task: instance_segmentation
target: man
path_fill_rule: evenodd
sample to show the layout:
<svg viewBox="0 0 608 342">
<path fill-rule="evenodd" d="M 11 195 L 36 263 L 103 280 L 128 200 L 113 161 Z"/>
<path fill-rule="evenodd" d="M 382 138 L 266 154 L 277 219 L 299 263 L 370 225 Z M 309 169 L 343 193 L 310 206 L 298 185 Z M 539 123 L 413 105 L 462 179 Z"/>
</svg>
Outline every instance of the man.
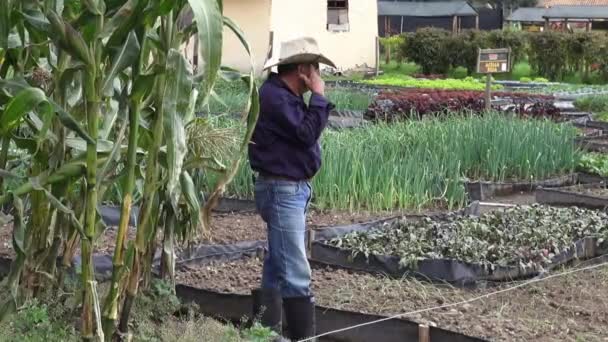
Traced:
<svg viewBox="0 0 608 342">
<path fill-rule="evenodd" d="M 284 308 L 287 326 L 291 340 L 299 340 L 315 334 L 314 298 L 310 289 L 311 270 L 307 259 L 305 242 L 306 230 L 306 212 L 312 195 L 311 180 L 321 166 L 321 154 L 318 140 L 327 123 L 329 113 L 333 106 L 324 96 L 324 83 L 320 76 L 319 62 L 335 67 L 334 63 L 320 53 L 316 41 L 307 37 L 284 42 L 281 46 L 281 56 L 278 62 L 269 63 L 265 69 L 277 66 L 279 74 L 271 73 L 260 89 L 260 116 L 249 147 L 249 159 L 252 168 L 257 175 L 255 183 L 255 199 L 258 212 L 267 225 L 268 250 L 264 261 L 261 288 L 253 291 L 255 316 L 262 312 L 261 323 L 281 334 L 282 330 L 282 308 Z M 303 95 L 309 91 L 312 93 L 308 105 L 304 102 Z"/>
</svg>

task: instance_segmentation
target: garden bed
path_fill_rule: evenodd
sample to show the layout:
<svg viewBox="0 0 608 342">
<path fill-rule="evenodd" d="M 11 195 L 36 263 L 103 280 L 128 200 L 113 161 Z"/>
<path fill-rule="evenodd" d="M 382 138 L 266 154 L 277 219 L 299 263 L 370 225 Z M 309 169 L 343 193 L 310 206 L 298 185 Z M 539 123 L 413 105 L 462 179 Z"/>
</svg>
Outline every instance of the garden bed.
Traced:
<svg viewBox="0 0 608 342">
<path fill-rule="evenodd" d="M 608 153 L 608 136 L 601 136 L 599 137 L 579 137 L 575 139 L 577 145 L 589 152 Z"/>
<path fill-rule="evenodd" d="M 449 112 L 465 112 L 482 113 L 486 110 L 484 92 L 480 91 L 445 90 L 435 89 L 407 89 L 409 90 L 385 91 L 379 93 L 369 107 L 365 115 L 367 119 L 371 120 L 392 122 L 401 119 L 418 118 L 428 115 L 437 115 Z M 524 117 L 546 117 L 558 121 L 560 117 L 560 110 L 555 107 L 551 96 L 521 93 L 495 92 L 492 99 L 492 108 L 498 111 L 511 112 Z"/>
<path fill-rule="evenodd" d="M 574 206 L 595 209 L 605 209 L 608 205 L 608 189 L 605 183 L 598 183 L 594 184 L 584 184 L 568 187 L 548 189 L 541 188 L 536 191 L 536 198 L 537 202 L 545 204 L 561 206 Z"/>
<path fill-rule="evenodd" d="M 465 182 L 465 187 L 470 200 L 471 201 L 483 201 L 495 198 L 499 196 L 511 196 L 534 191 L 538 187 L 552 188 L 553 187 L 561 187 L 574 184 L 576 183 L 578 178 L 577 174 L 570 174 L 568 175 L 542 180 L 526 181 L 498 182 L 482 181 L 469 182 Z"/>
<path fill-rule="evenodd" d="M 555 279 L 494 296 L 468 304 L 416 314 L 403 317 L 412 321 L 494 341 L 574 341 L 579 338 L 593 342 L 608 334 L 608 296 L 605 291 L 596 291 L 608 281 L 608 271 L 603 269 Z M 321 266 L 313 264 L 313 279 L 312 286 L 318 305 L 331 309 L 317 311 L 318 316 L 326 312 L 334 313 L 338 310 L 348 310 L 352 316 L 357 312 L 373 315 L 388 316 L 461 301 L 495 291 L 514 284 L 475 290 L 465 290 L 443 285 L 438 286 L 406 278 L 392 279 L 382 275 Z M 259 286 L 262 263 L 258 258 L 248 258 L 231 262 L 214 262 L 183 267 L 177 272 L 179 282 L 186 285 L 189 292 L 195 289 L 213 294 L 217 306 L 227 310 L 243 308 L 233 314 L 239 317 L 250 309 L 249 303 L 243 303 L 252 289 Z M 353 331 L 353 337 L 361 339 L 344 339 L 350 341 L 388 340 L 378 338 L 390 329 L 384 325 L 372 325 L 369 331 Z M 416 335 L 392 334 L 400 341 L 417 341 Z M 323 318 L 319 323 L 320 331 L 325 330 Z M 458 341 L 453 334 L 449 341 Z M 178 294 L 185 289 L 180 284 Z M 431 341 L 436 341 L 433 333 Z"/>
<path fill-rule="evenodd" d="M 380 272 L 396 277 L 408 275 L 462 286 L 475 285 L 480 281 L 506 281 L 535 276 L 554 266 L 572 261 L 577 258 L 585 259 L 608 253 L 608 244 L 603 241 L 608 235 L 608 214 L 573 208 L 562 209 L 536 206 L 515 207 L 475 217 L 450 214 L 443 217 L 429 217 L 422 220 L 411 220 L 406 217 L 378 224 L 368 224 L 349 231 L 325 231 L 312 244 L 311 259 L 327 264 L 372 272 Z"/>
<path fill-rule="evenodd" d="M 603 121 L 587 120 L 588 121 L 580 122 L 574 122 L 575 126 L 583 128 L 589 128 L 598 129 L 605 133 L 608 132 L 608 122 Z"/>
</svg>

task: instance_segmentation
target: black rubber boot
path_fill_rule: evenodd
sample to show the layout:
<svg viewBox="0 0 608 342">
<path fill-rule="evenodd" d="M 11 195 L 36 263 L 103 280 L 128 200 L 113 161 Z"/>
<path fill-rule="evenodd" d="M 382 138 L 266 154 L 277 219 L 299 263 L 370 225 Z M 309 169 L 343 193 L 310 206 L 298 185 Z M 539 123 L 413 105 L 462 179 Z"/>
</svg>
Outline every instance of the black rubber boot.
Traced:
<svg viewBox="0 0 608 342">
<path fill-rule="evenodd" d="M 297 341 L 315 336 L 315 330 L 316 326 L 315 319 L 315 306 L 314 297 L 306 297 L 284 298 L 283 300 L 286 318 L 287 328 L 289 332 L 289 336 L 292 341 Z"/>
<path fill-rule="evenodd" d="M 259 319 L 262 326 L 270 328 L 280 336 L 282 335 L 282 313 L 283 303 L 280 291 L 267 289 L 257 289 L 252 291 L 253 305 L 253 319 Z"/>
</svg>

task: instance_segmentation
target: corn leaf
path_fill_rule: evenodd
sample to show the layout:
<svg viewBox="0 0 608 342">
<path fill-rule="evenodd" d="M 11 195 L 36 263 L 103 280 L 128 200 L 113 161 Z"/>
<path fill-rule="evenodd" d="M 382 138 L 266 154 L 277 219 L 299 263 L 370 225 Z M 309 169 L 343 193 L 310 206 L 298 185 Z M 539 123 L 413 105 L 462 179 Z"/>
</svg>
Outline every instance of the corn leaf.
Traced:
<svg viewBox="0 0 608 342">
<path fill-rule="evenodd" d="M 131 16 L 135 13 L 135 10 L 140 0 L 129 0 L 123 4 L 119 10 L 105 23 L 104 28 L 101 34 L 100 38 L 108 38 L 113 34 L 115 30 L 122 26 L 126 24 Z"/>
<path fill-rule="evenodd" d="M 31 178 L 30 181 L 33 189 L 38 191 L 42 191 L 49 201 L 50 204 L 56 209 L 65 214 L 67 214 L 71 222 L 78 231 L 84 236 L 84 231 L 83 227 L 81 223 L 78 219 L 74 211 L 66 206 L 46 188 L 41 184 L 38 178 Z"/>
<path fill-rule="evenodd" d="M 16 253 L 25 255 L 26 252 L 24 247 L 25 243 L 25 228 L 23 203 L 16 195 L 13 200 L 13 204 L 15 209 L 15 212 L 13 226 L 13 238 L 12 236 L 13 247 Z"/>
<path fill-rule="evenodd" d="M 44 108 L 43 113 L 47 115 L 50 113 L 50 106 L 44 93 L 41 89 L 30 87 L 21 91 L 8 103 L 4 112 L 0 117 L 0 134 L 5 135 L 7 134 L 20 124 L 24 116 L 31 111 L 37 110 L 39 106 Z"/>
<path fill-rule="evenodd" d="M 177 204 L 179 197 L 179 192 L 180 176 L 185 156 L 187 152 L 184 119 L 188 114 L 190 106 L 190 95 L 192 91 L 192 70 L 189 63 L 179 51 L 172 49 L 168 54 L 166 70 L 167 68 L 166 85 L 163 97 L 164 120 L 167 156 L 168 177 L 167 192 L 175 213 L 178 212 L 177 208 Z"/>
<path fill-rule="evenodd" d="M 50 22 L 45 18 L 43 13 L 39 11 L 34 12 L 27 12 L 29 13 L 22 12 L 21 15 L 27 24 L 31 25 L 31 27 L 43 33 L 48 34 L 51 30 L 50 26 Z"/>
<path fill-rule="evenodd" d="M 57 44 L 71 55 L 88 65 L 94 65 L 94 59 L 85 41 L 80 33 L 73 28 L 70 24 L 65 21 L 53 11 L 47 11 L 47 19 L 49 20 L 51 29 L 51 38 L 55 40 Z"/>
<path fill-rule="evenodd" d="M 248 103 L 247 128 L 240 147 L 239 154 L 229 167 L 219 178 L 212 192 L 204 206 L 201 210 L 201 227 L 203 235 L 208 235 L 210 228 L 211 221 L 210 223 L 211 212 L 218 202 L 220 197 L 224 192 L 226 187 L 232 180 L 238 172 L 241 163 L 248 145 L 250 142 L 259 114 L 259 93 L 254 81 L 252 83 L 250 76 L 243 76 L 242 80 L 246 83 L 255 85 L 250 90 L 250 94 Z"/>
<path fill-rule="evenodd" d="M 98 182 L 102 182 L 112 171 L 112 166 L 115 166 L 120 158 L 120 154 L 122 143 L 124 139 L 126 134 L 126 130 L 128 126 L 126 120 L 121 126 L 121 128 L 118 133 L 113 143 L 114 145 L 110 153 L 109 157 L 107 161 L 103 166 L 98 174 Z"/>
<path fill-rule="evenodd" d="M 192 227 L 197 228 L 199 223 L 199 219 L 200 203 L 197 196 L 197 191 L 193 181 L 190 175 L 187 171 L 183 171 L 180 178 L 182 191 L 189 210 L 189 217 Z"/>
<path fill-rule="evenodd" d="M 214 85 L 221 62 L 223 26 L 222 15 L 219 4 L 217 0 L 188 0 L 193 13 L 194 20 L 197 25 L 197 36 L 199 43 L 199 55 L 201 59 L 204 80 L 200 89 L 203 104 L 207 102 L 210 92 Z"/>
<path fill-rule="evenodd" d="M 0 49 L 6 50 L 8 47 L 8 39 L 11 28 L 11 23 L 10 16 L 12 8 L 12 0 L 4 0 L 0 2 Z"/>
<path fill-rule="evenodd" d="M 139 57 L 140 45 L 135 32 L 131 31 L 127 37 L 119 52 L 114 57 L 111 68 L 104 81 L 103 86 L 103 91 L 105 95 L 109 97 L 112 96 L 113 90 L 113 82 L 117 75 L 124 70 L 132 65 Z"/>
<path fill-rule="evenodd" d="M 8 178 L 12 178 L 23 179 L 24 177 L 11 172 L 3 169 L 0 169 L 0 178 L 6 179 Z"/>
<path fill-rule="evenodd" d="M 93 14 L 99 16 L 103 15 L 106 9 L 104 0 L 81 0 L 82 2 L 89 11 Z"/>
<path fill-rule="evenodd" d="M 127 35 L 139 24 L 144 13 L 144 11 L 150 0 L 129 0 L 120 8 L 104 26 L 103 30 L 101 33 L 100 38 L 104 39 L 109 38 L 108 43 L 109 46 L 117 46 L 121 45 Z"/>
<path fill-rule="evenodd" d="M 87 143 L 84 139 L 78 138 L 66 138 L 65 142 L 68 147 L 77 151 L 83 152 L 87 150 Z M 115 143 L 111 141 L 102 139 L 98 139 L 96 148 L 98 153 L 109 153 L 114 149 Z"/>
<path fill-rule="evenodd" d="M 52 100 L 49 102 L 52 104 L 55 111 L 61 123 L 67 128 L 74 132 L 80 137 L 89 143 L 94 144 L 94 141 L 89 135 L 72 116 L 68 113 L 60 106 Z"/>
<path fill-rule="evenodd" d="M 63 12 L 65 5 L 65 4 L 64 0 L 45 0 L 46 8 L 49 8 L 60 14 Z"/>
</svg>

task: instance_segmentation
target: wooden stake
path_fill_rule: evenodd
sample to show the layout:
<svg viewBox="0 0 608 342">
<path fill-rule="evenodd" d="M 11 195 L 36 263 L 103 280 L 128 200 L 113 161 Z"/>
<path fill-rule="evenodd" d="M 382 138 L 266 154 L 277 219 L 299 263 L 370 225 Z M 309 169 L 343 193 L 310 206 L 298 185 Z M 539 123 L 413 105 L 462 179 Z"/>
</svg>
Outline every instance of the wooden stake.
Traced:
<svg viewBox="0 0 608 342">
<path fill-rule="evenodd" d="M 430 330 L 428 325 L 419 324 L 419 342 L 431 342 L 430 335 Z"/>
<path fill-rule="evenodd" d="M 485 99 L 485 108 L 488 113 L 491 109 L 491 74 L 488 73 L 486 76 L 486 80 Z"/>
<path fill-rule="evenodd" d="M 314 242 L 315 238 L 315 231 L 312 229 L 308 230 L 307 231 L 307 242 L 306 240 L 307 257 L 309 257 L 310 259 L 311 253 L 312 243 Z"/>
<path fill-rule="evenodd" d="M 375 39 L 375 75 L 376 77 L 379 76 L 380 60 L 380 43 L 378 35 Z"/>
</svg>

